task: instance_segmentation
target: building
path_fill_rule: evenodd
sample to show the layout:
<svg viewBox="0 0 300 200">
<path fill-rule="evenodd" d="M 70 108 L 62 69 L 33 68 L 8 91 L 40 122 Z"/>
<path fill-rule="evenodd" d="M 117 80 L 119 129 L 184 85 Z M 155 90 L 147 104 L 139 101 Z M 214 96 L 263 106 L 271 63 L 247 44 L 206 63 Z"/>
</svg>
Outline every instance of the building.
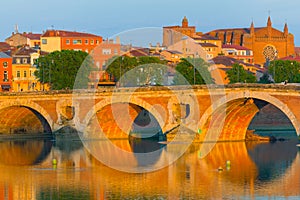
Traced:
<svg viewBox="0 0 300 200">
<path fill-rule="evenodd" d="M 37 69 L 35 64 L 35 60 L 39 58 L 40 55 L 44 55 L 47 53 L 28 47 L 30 46 L 27 46 L 20 48 L 17 52 L 12 55 L 13 60 L 12 63 L 13 84 L 12 85 L 13 91 L 17 92 L 26 91 L 37 91 L 48 90 L 49 88 L 47 85 L 40 83 L 34 74 Z"/>
<path fill-rule="evenodd" d="M 0 84 L 1 86 L 0 91 L 11 91 L 12 89 L 12 58 L 6 54 L 2 52 L 0 52 Z"/>
<path fill-rule="evenodd" d="M 185 16 L 182 21 L 182 25 L 181 26 L 175 25 L 177 26 L 169 26 L 163 27 L 163 46 L 165 46 L 167 47 L 175 44 L 182 40 L 183 37 L 186 36 L 193 38 L 194 37 L 197 35 L 195 26 L 189 26 L 188 21 L 188 20 Z"/>
<path fill-rule="evenodd" d="M 188 20 L 185 16 L 182 21 L 182 26 L 171 26 L 163 27 L 163 46 L 166 46 L 168 50 L 174 50 L 179 51 L 183 53 L 184 57 L 189 57 L 194 56 L 195 52 L 189 51 L 189 48 L 182 47 L 184 48 L 180 49 L 174 49 L 174 46 L 178 46 L 178 44 L 182 41 L 189 41 L 188 43 L 196 42 L 196 43 L 200 44 L 204 51 L 206 52 L 205 59 L 211 59 L 221 54 L 222 41 L 219 38 L 208 35 L 205 35 L 200 32 L 196 32 L 196 27 L 194 26 L 189 26 L 188 21 Z"/>
<path fill-rule="evenodd" d="M 105 40 L 93 50 L 91 54 L 94 60 L 96 68 L 96 70 L 91 72 L 90 79 L 91 80 L 90 87 L 95 88 L 96 88 L 98 84 L 107 85 L 113 85 L 112 79 L 113 77 L 105 71 L 107 69 L 108 65 L 108 61 L 114 57 L 120 56 L 121 54 L 121 47 L 120 40 L 118 39 L 114 42 L 115 41 L 111 39 L 107 40 L 109 39 Z"/>
<path fill-rule="evenodd" d="M 249 63 L 252 64 L 253 62 L 253 51 L 245 47 L 239 45 L 223 44 L 222 47 L 222 54 L 224 54 L 226 56 L 234 58 L 241 61 L 245 63 Z"/>
<path fill-rule="evenodd" d="M 263 69 L 258 66 L 260 65 L 256 65 L 242 62 L 241 60 L 238 60 L 234 58 L 226 56 L 217 56 L 211 60 L 211 65 L 209 68 L 210 74 L 211 72 L 212 77 L 215 81 L 216 84 L 221 84 L 219 85 L 227 84 L 229 83 L 229 79 L 226 78 L 227 74 L 226 75 L 226 71 L 230 70 L 235 63 L 239 64 L 239 65 L 243 66 L 244 69 L 250 73 L 251 73 L 256 76 L 256 77 L 258 81 L 263 74 Z"/>
<path fill-rule="evenodd" d="M 15 33 L 13 32 L 11 36 L 8 37 L 8 38 L 4 41 L 11 46 L 15 47 L 19 47 L 27 45 L 28 46 L 32 48 L 39 48 L 40 46 L 40 38 L 42 34 L 34 33 L 25 33 L 27 32 L 21 33 L 17 32 Z"/>
<path fill-rule="evenodd" d="M 64 50 L 77 50 L 84 51 L 88 53 L 89 53 L 102 42 L 102 37 L 93 34 L 76 32 L 75 31 L 51 30 L 47 30 L 41 37 L 41 50 L 47 52 L 59 51 Z"/>
<path fill-rule="evenodd" d="M 163 50 L 160 54 L 164 60 L 165 60 L 169 63 L 167 64 L 178 64 L 176 63 L 180 62 L 180 59 L 183 58 L 183 54 L 181 52 L 174 50 Z"/>
<path fill-rule="evenodd" d="M 289 56 L 295 54 L 294 42 L 294 38 L 293 34 L 289 33 L 287 24 L 284 25 L 283 31 L 278 30 L 272 27 L 271 17 L 269 17 L 267 21 L 267 27 L 254 27 L 254 23 L 252 22 L 250 27 L 245 28 L 220 29 L 212 31 L 206 34 L 217 37 L 225 44 L 236 45 L 243 46 L 253 51 L 253 58 L 254 63 L 262 65 L 271 61 L 277 58 Z"/>
</svg>

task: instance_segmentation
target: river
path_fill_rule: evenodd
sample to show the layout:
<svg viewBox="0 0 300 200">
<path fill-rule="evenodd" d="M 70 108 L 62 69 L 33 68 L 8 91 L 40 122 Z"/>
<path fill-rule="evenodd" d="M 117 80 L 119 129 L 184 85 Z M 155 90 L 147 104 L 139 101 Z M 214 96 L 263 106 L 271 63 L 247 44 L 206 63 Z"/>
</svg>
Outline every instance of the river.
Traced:
<svg viewBox="0 0 300 200">
<path fill-rule="evenodd" d="M 268 199 L 279 198 L 300 199 L 300 152 L 297 146 L 298 140 L 277 141 L 273 143 L 265 142 L 223 142 L 217 143 L 208 155 L 202 158 L 200 150 L 201 144 L 196 143 L 189 146 L 185 153 L 168 166 L 148 173 L 130 173 L 118 171 L 107 166 L 98 161 L 86 148 L 80 140 L 64 140 L 60 141 L 46 140 L 14 140 L 0 142 L 0 199 L 137 199 L 251 199 L 255 198 Z M 171 151 L 173 144 L 161 145 L 161 150 L 154 162 L 160 162 L 167 151 Z M 119 160 L 121 164 L 124 158 L 117 154 L 109 154 L 112 160 Z M 135 163 L 145 166 L 156 164 L 142 162 L 140 157 L 136 157 Z M 135 152 L 146 148 L 138 145 L 131 145 Z M 121 143 L 126 143 L 129 141 L 115 141 Z M 53 163 L 53 159 L 56 159 L 57 164 Z M 95 141 L 101 145 L 101 141 Z"/>
</svg>

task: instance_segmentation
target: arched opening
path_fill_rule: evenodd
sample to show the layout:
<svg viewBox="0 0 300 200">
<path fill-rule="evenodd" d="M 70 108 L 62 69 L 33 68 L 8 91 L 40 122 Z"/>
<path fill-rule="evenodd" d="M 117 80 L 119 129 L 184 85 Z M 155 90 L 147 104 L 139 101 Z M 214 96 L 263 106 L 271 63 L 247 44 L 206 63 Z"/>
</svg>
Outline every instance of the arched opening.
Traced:
<svg viewBox="0 0 300 200">
<path fill-rule="evenodd" d="M 274 138 L 283 139 L 295 139 L 297 138 L 297 134 L 295 129 L 291 121 L 290 120 L 280 109 L 273 105 L 265 101 L 255 99 L 255 103 L 259 110 L 255 115 L 254 117 L 249 125 L 248 130 L 252 130 L 257 134 L 261 136 L 265 136 Z"/>
<path fill-rule="evenodd" d="M 7 107 L 0 110 L 0 134 L 8 135 L 9 134 L 31 134 L 52 133 L 51 128 L 48 122 L 47 121 L 40 113 L 33 109 L 29 107 L 23 106 L 9 106 L 11 107 Z"/>
<path fill-rule="evenodd" d="M 89 138 L 95 138 L 102 139 L 107 138 L 115 145 L 124 150 L 131 152 L 150 152 L 155 151 L 161 148 L 161 145 L 158 145 L 158 142 L 166 140 L 166 138 L 159 123 L 151 112 L 140 106 L 132 103 L 112 103 L 104 106 L 96 112 L 89 122 L 87 127 Z"/>
<path fill-rule="evenodd" d="M 246 139 L 247 133 L 251 134 L 252 130 L 256 133 L 256 128 L 261 129 L 257 133 L 260 134 L 262 130 L 269 128 L 269 133 L 262 136 L 267 136 L 269 137 L 274 136 L 275 130 L 277 133 L 279 129 L 283 130 L 281 137 L 296 138 L 297 136 L 296 130 L 291 120 L 286 114 L 287 111 L 280 109 L 276 106 L 271 103 L 261 99 L 248 97 L 241 98 L 233 99 L 227 102 L 222 104 L 216 109 L 214 111 L 206 121 L 206 122 L 202 128 L 203 134 L 199 136 L 201 140 L 209 140 L 210 136 L 206 137 L 209 129 L 212 127 L 217 127 L 219 131 L 219 137 L 214 137 L 219 141 L 242 141 Z M 289 129 L 289 133 L 285 132 Z M 251 137 L 250 140 L 255 138 Z M 222 120 L 224 123 L 220 123 Z"/>
</svg>

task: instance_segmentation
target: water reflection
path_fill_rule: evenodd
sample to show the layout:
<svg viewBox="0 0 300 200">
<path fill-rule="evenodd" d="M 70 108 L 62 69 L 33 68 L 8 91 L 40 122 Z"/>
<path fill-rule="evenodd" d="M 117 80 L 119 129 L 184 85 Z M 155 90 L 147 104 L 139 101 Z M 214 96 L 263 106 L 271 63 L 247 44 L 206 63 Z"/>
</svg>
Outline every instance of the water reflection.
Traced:
<svg viewBox="0 0 300 200">
<path fill-rule="evenodd" d="M 266 143 L 256 144 L 254 149 L 250 143 L 248 143 L 248 152 L 250 157 L 254 162 L 258 169 L 258 175 L 256 179 L 258 181 L 270 181 L 284 175 L 286 171 L 293 163 L 297 155 L 298 149 L 296 145 L 298 142 L 297 140 L 293 140 L 288 142 L 282 142 L 278 141 L 274 143 Z"/>
<path fill-rule="evenodd" d="M 0 164 L 5 165 L 33 165 L 38 164 L 50 153 L 52 146 L 52 142 L 48 140 L 16 140 L 14 141 L 6 141 L 0 142 Z"/>
<path fill-rule="evenodd" d="M 300 197 L 300 157 L 299 152 L 294 141 L 277 142 L 273 144 L 267 143 L 246 143 L 242 142 L 224 143 L 217 143 L 213 150 L 202 160 L 199 151 L 202 144 L 193 144 L 183 156 L 171 165 L 155 172 L 139 174 L 125 173 L 111 169 L 99 162 L 89 154 L 79 141 L 67 141 L 63 141 L 53 144 L 49 141 L 5 142 L 0 143 L 1 162 L 0 169 L 0 199 L 133 199 L 138 198 L 155 199 L 225 199 L 239 199 L 261 197 L 285 197 L 289 196 Z M 154 165 L 166 158 L 165 153 L 174 152 L 180 148 L 180 144 L 169 144 L 161 149 L 160 143 L 132 143 L 128 141 L 131 151 L 142 152 L 158 148 L 162 150 L 153 163 L 147 163 L 135 157 L 136 165 Z M 106 152 L 112 161 L 117 160 L 121 165 L 126 158 L 112 152 Z M 24 166 L 24 161 L 18 159 L 13 163 L 9 155 L 14 156 L 19 155 L 28 164 Z M 52 160 L 54 156 L 58 161 L 57 166 L 53 169 Z M 97 140 L 98 147 L 105 147 L 105 142 Z M 42 160 L 40 155 L 48 150 Z M 230 160 L 230 167 L 225 163 Z M 117 141 L 122 144 L 126 141 Z M 224 170 L 218 171 L 220 167 Z"/>
</svg>

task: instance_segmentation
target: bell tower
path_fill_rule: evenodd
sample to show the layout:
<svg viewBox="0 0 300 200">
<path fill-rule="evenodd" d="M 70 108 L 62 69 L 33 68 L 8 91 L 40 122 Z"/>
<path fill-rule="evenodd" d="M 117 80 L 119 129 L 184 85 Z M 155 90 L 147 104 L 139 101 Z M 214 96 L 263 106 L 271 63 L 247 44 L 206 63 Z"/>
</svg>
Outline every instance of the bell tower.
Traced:
<svg viewBox="0 0 300 200">
<path fill-rule="evenodd" d="M 183 28 L 187 28 L 188 26 L 188 20 L 185 15 L 182 21 L 182 26 Z"/>
</svg>

